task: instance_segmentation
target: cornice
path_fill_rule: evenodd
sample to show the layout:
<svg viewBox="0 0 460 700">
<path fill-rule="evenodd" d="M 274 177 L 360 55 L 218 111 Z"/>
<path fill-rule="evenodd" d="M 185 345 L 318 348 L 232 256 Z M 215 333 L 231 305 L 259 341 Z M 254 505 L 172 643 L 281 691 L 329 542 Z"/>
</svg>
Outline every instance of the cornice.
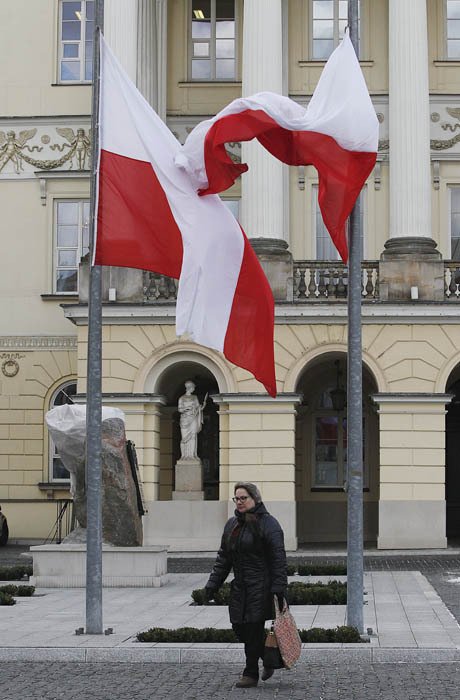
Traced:
<svg viewBox="0 0 460 700">
<path fill-rule="evenodd" d="M 43 349 L 62 350 L 77 350 L 77 340 L 76 336 L 4 336 L 0 338 L 0 350 L 20 349 L 21 350 L 39 350 Z"/>
<path fill-rule="evenodd" d="M 460 301 L 452 302 L 400 302 L 371 302 L 362 304 L 362 325 L 382 324 L 418 324 L 443 325 L 460 323 Z M 346 323 L 348 314 L 346 302 L 321 302 L 302 303 L 278 303 L 275 308 L 275 320 L 277 324 L 304 324 L 308 323 L 337 325 Z M 160 304 L 104 304 L 102 311 L 102 325 L 175 324 L 175 302 Z M 61 304 L 65 317 L 78 326 L 86 326 L 88 321 L 88 309 L 86 304 Z"/>
</svg>

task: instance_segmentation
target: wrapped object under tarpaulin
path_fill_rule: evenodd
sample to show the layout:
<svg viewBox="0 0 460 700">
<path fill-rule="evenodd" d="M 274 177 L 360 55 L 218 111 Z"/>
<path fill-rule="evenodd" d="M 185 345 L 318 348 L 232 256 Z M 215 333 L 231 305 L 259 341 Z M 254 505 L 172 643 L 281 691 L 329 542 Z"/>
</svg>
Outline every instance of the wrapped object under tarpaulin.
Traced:
<svg viewBox="0 0 460 700">
<path fill-rule="evenodd" d="M 102 441 L 102 518 L 104 542 L 119 546 L 142 546 L 142 523 L 139 505 L 139 487 L 136 483 L 128 456 L 123 412 L 117 408 L 102 407 L 101 437 Z M 74 503 L 75 516 L 81 529 L 86 527 L 86 405 L 67 404 L 50 410 L 45 416 L 45 420 L 62 462 L 70 474 L 70 490 Z"/>
</svg>

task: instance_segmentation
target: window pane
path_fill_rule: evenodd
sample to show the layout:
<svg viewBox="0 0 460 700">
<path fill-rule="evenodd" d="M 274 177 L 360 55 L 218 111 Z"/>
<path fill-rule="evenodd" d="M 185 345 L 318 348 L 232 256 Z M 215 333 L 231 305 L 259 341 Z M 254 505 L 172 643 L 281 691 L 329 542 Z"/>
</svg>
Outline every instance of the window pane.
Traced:
<svg viewBox="0 0 460 700">
<path fill-rule="evenodd" d="M 57 206 L 57 221 L 58 225 L 77 225 L 79 221 L 79 202 L 72 202 L 60 201 Z"/>
<path fill-rule="evenodd" d="M 192 5 L 192 18 L 211 18 L 211 0 L 193 0 Z"/>
<path fill-rule="evenodd" d="M 338 416 L 325 416 L 316 418 L 315 470 L 315 484 L 320 485 L 333 486 L 338 485 L 338 456 L 337 451 L 338 429 Z"/>
<path fill-rule="evenodd" d="M 57 281 L 56 288 L 57 292 L 77 292 L 77 270 L 57 270 Z"/>
<path fill-rule="evenodd" d="M 313 58 L 320 60 L 328 59 L 334 48 L 334 44 L 333 40 L 313 40 Z"/>
<path fill-rule="evenodd" d="M 90 44 L 92 47 L 93 40 L 94 28 L 94 24 L 91 20 L 91 22 L 86 22 L 85 32 L 85 36 L 86 42 Z"/>
<path fill-rule="evenodd" d="M 454 260 L 460 260 L 460 188 L 452 188 L 450 192 L 451 194 L 451 258 Z"/>
<path fill-rule="evenodd" d="M 334 33 L 334 24 L 332 20 L 322 20 L 320 21 L 316 21 L 313 26 L 313 39 L 333 39 Z"/>
<path fill-rule="evenodd" d="M 235 25 L 234 21 L 218 21 L 216 24 L 216 38 L 234 38 L 235 34 Z"/>
<path fill-rule="evenodd" d="M 313 0 L 313 19 L 332 19 L 334 16 L 334 4 L 333 0 Z"/>
<path fill-rule="evenodd" d="M 229 80 L 234 79 L 235 75 L 235 61 L 232 59 L 224 60 L 220 59 L 216 61 L 216 79 L 225 80 Z"/>
<path fill-rule="evenodd" d="M 447 3 L 447 18 L 450 19 L 460 19 L 460 0 L 448 0 Z"/>
<path fill-rule="evenodd" d="M 66 58 L 78 58 L 79 56 L 79 44 L 64 44 L 63 49 L 63 56 Z"/>
<path fill-rule="evenodd" d="M 460 58 L 460 40 L 449 40 L 448 43 L 448 56 L 449 58 L 453 58 L 455 59 Z"/>
<path fill-rule="evenodd" d="M 447 33 L 449 39 L 460 39 L 460 19 L 458 20 L 450 20 L 448 23 Z"/>
<path fill-rule="evenodd" d="M 195 79 L 209 80 L 211 77 L 211 65 L 209 60 L 198 60 L 192 60 L 192 78 Z"/>
<path fill-rule="evenodd" d="M 216 40 L 216 58 L 234 58 L 235 53 L 235 49 L 234 40 Z"/>
<path fill-rule="evenodd" d="M 88 0 L 86 3 L 86 18 L 89 20 L 94 20 L 94 1 L 92 0 Z"/>
<path fill-rule="evenodd" d="M 62 3 L 62 16 L 63 20 L 74 20 L 78 19 L 77 12 L 81 12 L 81 2 L 66 2 L 66 1 Z"/>
<path fill-rule="evenodd" d="M 223 18 L 225 19 L 234 18 L 235 14 L 235 4 L 234 0 L 216 0 L 216 18 Z"/>
<path fill-rule="evenodd" d="M 80 61 L 61 61 L 61 80 L 66 81 L 80 81 Z"/>
<path fill-rule="evenodd" d="M 57 243 L 58 247 L 78 247 L 78 226 L 58 226 Z"/>
<path fill-rule="evenodd" d="M 339 18 L 342 19 L 348 19 L 348 0 L 339 0 Z"/>
<path fill-rule="evenodd" d="M 85 80 L 92 80 L 92 61 L 86 61 L 85 64 Z"/>
<path fill-rule="evenodd" d="M 58 202 L 57 215 L 58 225 L 65 224 L 78 224 L 79 214 L 79 202 Z"/>
<path fill-rule="evenodd" d="M 342 38 L 343 38 L 345 30 L 346 27 L 348 23 L 347 20 L 339 20 L 339 37 Z"/>
<path fill-rule="evenodd" d="M 60 480 L 63 479 L 70 479 L 70 474 L 64 466 L 61 459 L 58 457 L 53 457 L 53 468 L 52 479 Z"/>
<path fill-rule="evenodd" d="M 77 263 L 77 250 L 58 250 L 58 265 L 61 267 L 75 267 Z"/>
<path fill-rule="evenodd" d="M 62 23 L 62 40 L 79 40 L 81 37 L 81 23 L 77 21 L 76 22 L 66 21 Z"/>
<path fill-rule="evenodd" d="M 192 21 L 192 38 L 202 39 L 205 38 L 210 38 L 211 34 L 211 26 L 210 22 L 206 22 L 204 21 L 200 22 L 196 21 Z"/>
<path fill-rule="evenodd" d="M 207 43 L 199 42 L 195 42 L 193 45 L 193 55 L 196 57 L 208 57 L 209 55 L 209 44 Z"/>
</svg>

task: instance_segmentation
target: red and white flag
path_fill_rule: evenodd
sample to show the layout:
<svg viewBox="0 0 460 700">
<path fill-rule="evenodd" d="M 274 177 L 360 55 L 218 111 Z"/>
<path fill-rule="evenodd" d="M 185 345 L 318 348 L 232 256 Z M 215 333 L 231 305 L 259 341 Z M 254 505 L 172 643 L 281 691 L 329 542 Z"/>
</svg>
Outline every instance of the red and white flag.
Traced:
<svg viewBox="0 0 460 700">
<path fill-rule="evenodd" d="M 273 156 L 290 165 L 314 165 L 319 173 L 319 202 L 324 222 L 343 260 L 348 258 L 345 223 L 364 184 L 375 164 L 378 146 L 378 122 L 357 57 L 347 32 L 343 40 L 328 60 L 307 109 L 286 97 L 267 92 L 259 93 L 251 97 L 236 99 L 213 118 L 202 122 L 191 132 L 176 160 L 177 165 L 187 172 L 201 194 L 216 193 L 227 189 L 248 166 L 232 162 L 225 149 L 225 143 L 251 140 L 255 137 Z"/>
<path fill-rule="evenodd" d="M 239 224 L 217 195 L 199 196 L 189 176 L 175 165 L 175 159 L 181 151 L 181 145 L 139 92 L 101 37 L 101 77 L 97 223 L 94 264 L 130 267 L 149 270 L 179 279 L 176 313 L 176 331 L 179 336 L 187 332 L 195 342 L 223 352 L 231 362 L 251 372 L 265 387 L 272 396 L 276 395 L 273 337 L 274 327 L 274 303 L 271 289 L 256 256 Z"/>
</svg>

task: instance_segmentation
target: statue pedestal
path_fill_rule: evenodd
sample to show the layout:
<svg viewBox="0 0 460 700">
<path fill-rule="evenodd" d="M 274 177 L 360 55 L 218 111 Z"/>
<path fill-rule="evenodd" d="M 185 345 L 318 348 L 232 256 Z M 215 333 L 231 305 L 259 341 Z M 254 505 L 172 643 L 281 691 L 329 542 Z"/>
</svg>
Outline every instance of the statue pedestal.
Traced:
<svg viewBox="0 0 460 700">
<path fill-rule="evenodd" d="M 175 489 L 172 494 L 172 500 L 204 500 L 204 491 L 202 490 L 203 482 L 203 467 L 200 458 L 190 458 L 188 459 L 181 459 L 177 461 L 175 468 Z"/>
</svg>

